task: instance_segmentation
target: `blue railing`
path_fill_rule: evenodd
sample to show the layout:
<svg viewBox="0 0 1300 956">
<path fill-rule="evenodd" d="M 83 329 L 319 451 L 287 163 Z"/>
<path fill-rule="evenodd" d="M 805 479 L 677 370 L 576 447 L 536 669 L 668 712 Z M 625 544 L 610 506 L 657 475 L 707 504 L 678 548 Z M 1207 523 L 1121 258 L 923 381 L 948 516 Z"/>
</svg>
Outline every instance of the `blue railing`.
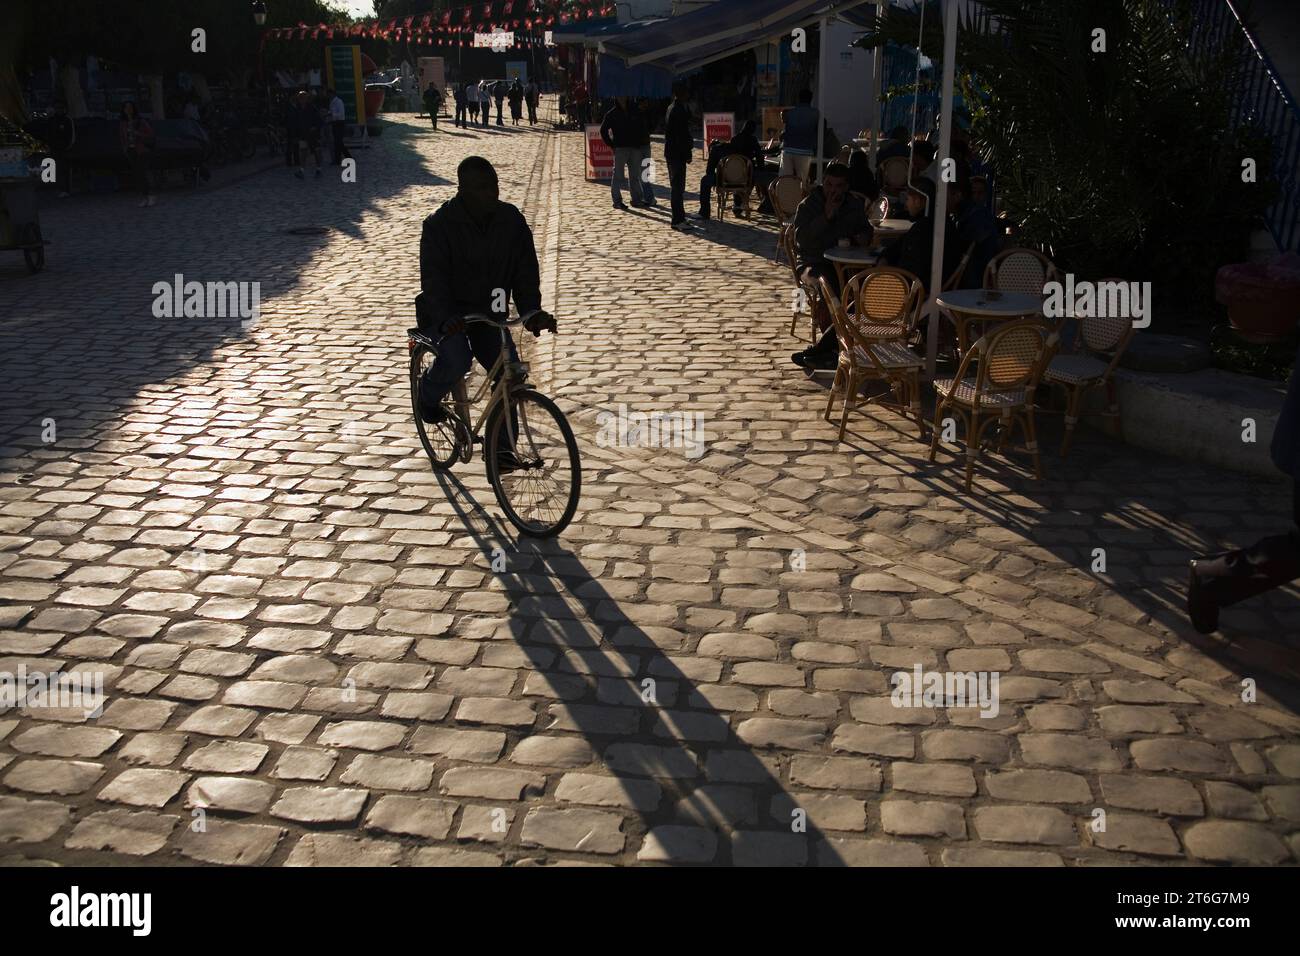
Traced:
<svg viewBox="0 0 1300 956">
<path fill-rule="evenodd" d="M 1195 54 L 1213 53 L 1230 41 L 1244 39 L 1251 55 L 1247 57 L 1231 115 L 1233 123 L 1253 126 L 1269 137 L 1273 147 L 1273 174 L 1280 187 L 1279 198 L 1265 214 L 1266 225 L 1279 249 L 1295 252 L 1300 241 L 1300 183 L 1296 177 L 1300 165 L 1300 112 L 1293 97 L 1257 38 L 1242 19 L 1233 0 L 1195 0 L 1191 5 L 1193 26 L 1188 48 Z M 1165 0 L 1172 9 L 1177 0 Z"/>
</svg>

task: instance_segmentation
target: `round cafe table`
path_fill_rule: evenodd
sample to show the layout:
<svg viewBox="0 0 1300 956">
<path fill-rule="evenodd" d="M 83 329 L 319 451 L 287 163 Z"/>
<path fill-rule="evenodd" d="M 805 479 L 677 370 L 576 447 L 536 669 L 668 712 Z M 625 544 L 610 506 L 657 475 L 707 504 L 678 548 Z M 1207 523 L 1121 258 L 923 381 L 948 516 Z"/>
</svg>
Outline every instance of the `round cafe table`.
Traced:
<svg viewBox="0 0 1300 956">
<path fill-rule="evenodd" d="M 1001 322 L 1038 314 L 1042 307 L 1042 296 L 982 289 L 964 289 L 944 292 L 936 298 L 936 304 L 950 312 L 956 326 L 959 356 L 964 356 L 969 347 L 968 326 L 978 323 Z"/>
<path fill-rule="evenodd" d="M 825 250 L 824 257 L 834 264 L 839 280 L 841 293 L 853 276 L 875 266 L 878 260 L 878 253 L 869 248 L 860 246 L 840 247 L 836 246 Z"/>
</svg>

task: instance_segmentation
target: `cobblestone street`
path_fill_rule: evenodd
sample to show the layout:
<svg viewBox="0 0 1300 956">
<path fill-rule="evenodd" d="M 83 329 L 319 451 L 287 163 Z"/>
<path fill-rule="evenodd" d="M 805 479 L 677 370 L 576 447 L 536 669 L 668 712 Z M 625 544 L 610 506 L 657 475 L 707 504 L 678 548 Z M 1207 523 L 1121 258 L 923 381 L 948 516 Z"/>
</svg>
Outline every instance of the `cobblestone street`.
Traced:
<svg viewBox="0 0 1300 956">
<path fill-rule="evenodd" d="M 607 185 L 585 182 L 580 135 L 394 120 L 358 157 L 358 183 L 294 178 L 282 166 L 193 192 L 170 188 L 147 210 L 125 195 L 86 195 L 42 207 L 48 268 L 29 278 L 15 256 L 0 260 L 0 672 L 102 671 L 108 700 L 100 717 L 73 708 L 11 707 L 0 715 L 0 860 L 86 864 L 469 865 L 684 863 L 826 865 L 1284 864 L 1300 860 L 1300 605 L 1293 587 L 1225 611 L 1220 635 L 1202 639 L 1186 624 L 1181 605 L 1188 557 L 1284 528 L 1289 488 L 1139 451 L 1090 429 L 1060 458 L 1061 421 L 1042 414 L 1045 480 L 1035 483 L 1022 458 L 983 457 L 968 495 L 953 445 L 930 464 L 913 428 L 888 412 L 854 415 L 844 444 L 823 416 L 827 387 L 792 366 L 790 269 L 773 263 L 774 221 L 714 223 L 693 237 L 669 230 L 666 187 L 656 210 L 613 212 Z M 479 458 L 442 476 L 431 469 L 412 424 L 405 329 L 413 325 L 421 220 L 454 194 L 457 161 L 483 154 L 533 226 L 557 336 L 521 336 L 534 383 L 565 408 L 582 446 L 583 492 L 577 519 L 556 541 L 521 540 L 501 515 Z M 152 287 L 187 280 L 261 283 L 259 320 L 154 318 Z M 999 674 L 998 711 L 891 704 L 891 675 L 915 669 Z M 705 448 L 619 446 L 603 439 L 618 411 L 700 413 Z"/>
</svg>

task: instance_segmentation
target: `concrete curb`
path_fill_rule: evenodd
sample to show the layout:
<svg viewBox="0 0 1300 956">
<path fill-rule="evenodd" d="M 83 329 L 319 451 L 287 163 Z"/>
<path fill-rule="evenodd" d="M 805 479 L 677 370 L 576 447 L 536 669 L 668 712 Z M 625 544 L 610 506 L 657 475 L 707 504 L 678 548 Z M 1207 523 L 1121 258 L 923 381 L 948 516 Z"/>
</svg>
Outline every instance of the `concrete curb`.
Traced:
<svg viewBox="0 0 1300 956">
<path fill-rule="evenodd" d="M 1128 444 L 1180 458 L 1207 463 L 1254 476 L 1283 481 L 1269 455 L 1269 447 L 1286 390 L 1284 385 L 1217 369 L 1207 369 L 1184 373 L 1155 373 L 1118 369 L 1114 376 L 1118 391 L 1123 440 Z M 1105 393 L 1098 389 L 1089 394 L 1088 407 L 1096 413 L 1104 408 Z M 1245 441 L 1246 420 L 1254 421 L 1254 441 Z M 1095 425 L 1100 420 L 1084 418 L 1084 423 Z"/>
</svg>

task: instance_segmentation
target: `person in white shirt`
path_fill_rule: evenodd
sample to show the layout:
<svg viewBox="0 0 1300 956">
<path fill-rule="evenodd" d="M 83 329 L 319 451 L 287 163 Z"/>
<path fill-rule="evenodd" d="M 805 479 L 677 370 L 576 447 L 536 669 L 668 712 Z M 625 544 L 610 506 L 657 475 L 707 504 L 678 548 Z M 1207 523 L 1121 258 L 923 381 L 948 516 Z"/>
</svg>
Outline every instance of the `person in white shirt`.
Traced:
<svg viewBox="0 0 1300 956">
<path fill-rule="evenodd" d="M 350 155 L 344 144 L 346 108 L 344 102 L 333 89 L 327 89 L 326 94 L 329 104 L 329 114 L 333 145 L 332 156 L 332 165 L 340 166 L 343 158 Z"/>
<path fill-rule="evenodd" d="M 490 124 L 491 104 L 491 91 L 489 83 L 486 79 L 482 79 L 479 84 L 479 92 L 481 108 L 482 121 L 482 125 L 486 126 Z"/>
</svg>

